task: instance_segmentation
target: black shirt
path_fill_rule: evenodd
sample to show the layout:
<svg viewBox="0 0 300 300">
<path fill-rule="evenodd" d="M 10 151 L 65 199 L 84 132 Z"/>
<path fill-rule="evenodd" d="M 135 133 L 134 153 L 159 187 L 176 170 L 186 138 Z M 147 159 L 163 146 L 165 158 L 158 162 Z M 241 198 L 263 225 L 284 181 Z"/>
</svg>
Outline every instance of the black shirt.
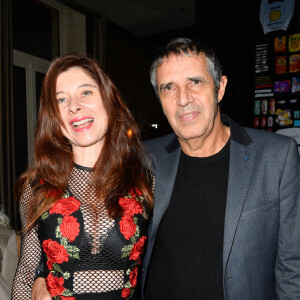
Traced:
<svg viewBox="0 0 300 300">
<path fill-rule="evenodd" d="M 223 247 L 224 225 L 228 178 L 230 150 L 230 139 L 222 150 L 213 156 L 202 158 L 186 156 L 182 151 L 170 204 L 162 220 L 158 231 L 147 278 L 145 293 L 145 300 L 159 300 L 176 299 L 180 300 L 187 299 L 224 300 L 223 283 Z"/>
</svg>

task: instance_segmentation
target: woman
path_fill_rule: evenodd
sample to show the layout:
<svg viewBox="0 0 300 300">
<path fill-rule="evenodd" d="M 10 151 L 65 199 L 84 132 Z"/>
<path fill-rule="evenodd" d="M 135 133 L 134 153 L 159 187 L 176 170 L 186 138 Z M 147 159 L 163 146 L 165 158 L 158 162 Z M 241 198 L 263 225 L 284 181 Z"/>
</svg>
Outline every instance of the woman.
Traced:
<svg viewBox="0 0 300 300">
<path fill-rule="evenodd" d="M 43 271 L 38 275 L 45 278 L 48 291 L 53 299 L 86 299 L 138 299 L 138 294 L 136 290 L 138 269 L 146 240 L 147 225 L 153 202 L 151 191 L 150 174 L 143 166 L 143 150 L 136 125 L 129 111 L 123 102 L 116 87 L 95 61 L 87 56 L 75 55 L 66 55 L 55 60 L 50 67 L 43 83 L 39 113 L 35 136 L 34 166 L 20 178 L 16 186 L 16 197 L 21 199 L 20 208 L 23 231 L 20 261 L 14 281 L 13 292 L 13 299 L 30 299 L 31 289 L 41 259 Z"/>
</svg>

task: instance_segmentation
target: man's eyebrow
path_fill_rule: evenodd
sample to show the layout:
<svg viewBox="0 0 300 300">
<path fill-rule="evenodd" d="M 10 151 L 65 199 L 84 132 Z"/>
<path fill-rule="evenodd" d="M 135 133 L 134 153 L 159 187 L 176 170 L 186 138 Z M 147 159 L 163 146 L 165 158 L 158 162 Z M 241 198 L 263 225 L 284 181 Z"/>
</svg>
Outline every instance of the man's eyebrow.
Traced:
<svg viewBox="0 0 300 300">
<path fill-rule="evenodd" d="M 207 82 L 204 77 L 198 76 L 191 76 L 193 77 L 188 77 L 187 80 L 192 81 L 198 80 L 198 81 L 206 83 L 204 82 Z"/>
<path fill-rule="evenodd" d="M 164 89 L 168 86 L 174 83 L 172 82 L 167 82 L 169 83 L 161 84 L 159 88 L 160 91 Z"/>
<path fill-rule="evenodd" d="M 97 86 L 90 84 L 83 84 L 81 85 L 80 85 L 76 88 L 88 87 L 99 88 Z M 56 95 L 63 93 L 63 91 L 58 91 L 60 92 L 56 92 Z"/>
</svg>

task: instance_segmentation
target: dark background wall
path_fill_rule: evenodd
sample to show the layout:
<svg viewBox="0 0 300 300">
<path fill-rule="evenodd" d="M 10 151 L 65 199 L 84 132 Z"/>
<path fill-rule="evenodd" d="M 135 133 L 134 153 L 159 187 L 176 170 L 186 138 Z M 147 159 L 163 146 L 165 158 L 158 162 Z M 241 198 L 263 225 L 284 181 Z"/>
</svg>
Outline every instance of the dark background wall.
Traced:
<svg viewBox="0 0 300 300">
<path fill-rule="evenodd" d="M 141 127 L 143 138 L 154 137 L 171 131 L 162 112 L 149 80 L 148 72 L 152 61 L 160 47 L 168 42 L 172 38 L 181 36 L 198 39 L 205 42 L 215 49 L 221 60 L 225 73 L 229 79 L 226 93 L 222 103 L 221 110 L 243 125 L 252 126 L 252 102 L 254 75 L 254 65 L 253 67 L 255 45 L 259 35 L 264 36 L 259 21 L 259 14 L 260 0 L 247 0 L 245 1 L 196 1 L 196 25 L 191 27 L 143 38 L 137 38 L 113 24 L 108 22 L 106 62 L 106 69 L 120 89 L 137 120 Z M 158 130 L 151 129 L 149 123 L 158 123 L 160 126 Z"/>
</svg>

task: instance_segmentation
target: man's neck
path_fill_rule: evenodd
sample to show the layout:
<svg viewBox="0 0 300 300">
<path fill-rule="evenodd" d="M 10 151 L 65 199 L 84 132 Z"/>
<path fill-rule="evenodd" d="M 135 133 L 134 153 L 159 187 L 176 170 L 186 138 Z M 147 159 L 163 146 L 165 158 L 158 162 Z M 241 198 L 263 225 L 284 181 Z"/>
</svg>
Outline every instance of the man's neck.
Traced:
<svg viewBox="0 0 300 300">
<path fill-rule="evenodd" d="M 228 140 L 230 136 L 230 127 L 225 126 L 223 123 L 220 123 L 216 129 L 215 132 L 206 137 L 201 137 L 193 139 L 187 140 L 179 140 L 180 145 L 183 152 L 189 156 L 198 157 L 206 157 L 211 156 L 217 153 L 224 147 Z"/>
</svg>

